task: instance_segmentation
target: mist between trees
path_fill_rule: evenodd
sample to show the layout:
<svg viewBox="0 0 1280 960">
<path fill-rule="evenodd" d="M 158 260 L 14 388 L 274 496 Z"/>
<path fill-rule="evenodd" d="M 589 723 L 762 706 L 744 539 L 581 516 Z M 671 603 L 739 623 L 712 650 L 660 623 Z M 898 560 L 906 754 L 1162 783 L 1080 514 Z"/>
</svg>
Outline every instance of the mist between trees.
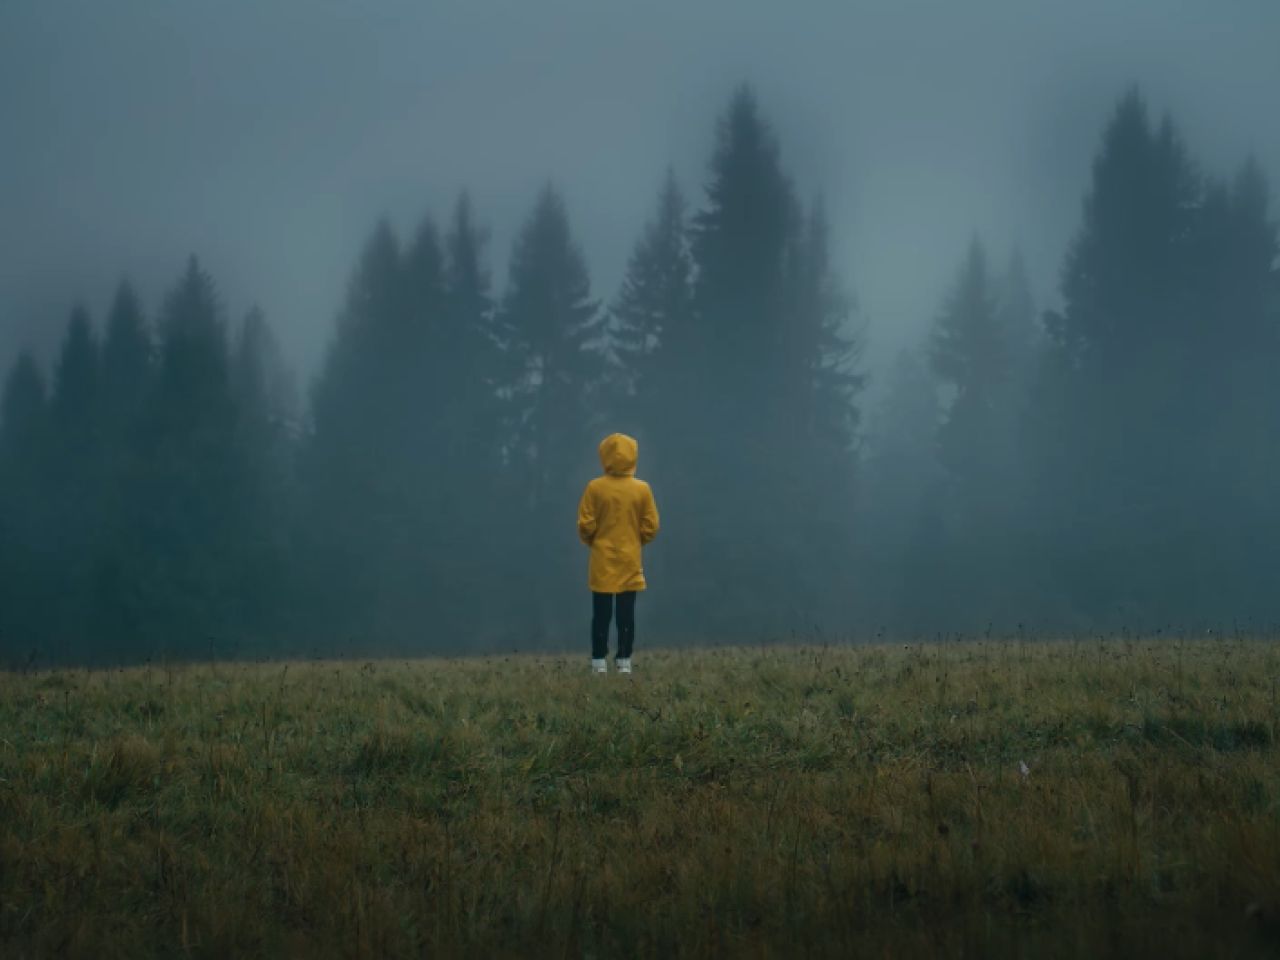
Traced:
<svg viewBox="0 0 1280 960">
<path fill-rule="evenodd" d="M 99 663 L 169 657 L 587 647 L 586 558 L 574 533 L 574 510 L 604 435 L 619 430 L 639 439 L 640 475 L 654 484 L 664 526 L 647 555 L 640 644 L 888 633 L 1195 629 L 1233 623 L 1268 630 L 1280 607 L 1280 251 L 1265 178 L 1252 162 L 1226 178 L 1200 170 L 1171 120 L 1151 118 L 1137 91 L 1123 96 L 1102 133 L 1079 227 L 1060 274 L 1060 310 L 1039 314 L 1017 255 L 996 263 L 978 239 L 964 252 L 926 340 L 896 359 L 874 408 L 864 411 L 863 323 L 830 263 L 823 205 L 797 197 L 769 122 L 743 87 L 720 116 L 704 194 L 690 199 L 669 174 L 616 293 L 595 292 L 562 195 L 548 185 L 516 240 L 500 296 L 487 269 L 483 221 L 464 195 L 441 229 L 430 217 L 408 238 L 378 224 L 355 267 L 322 371 L 302 398 L 261 312 L 229 323 L 211 279 L 194 258 L 153 316 L 124 283 L 99 326 L 77 307 L 51 372 L 24 353 L 7 376 L 0 436 L 0 652 L 10 662 L 60 658 Z"/>
</svg>

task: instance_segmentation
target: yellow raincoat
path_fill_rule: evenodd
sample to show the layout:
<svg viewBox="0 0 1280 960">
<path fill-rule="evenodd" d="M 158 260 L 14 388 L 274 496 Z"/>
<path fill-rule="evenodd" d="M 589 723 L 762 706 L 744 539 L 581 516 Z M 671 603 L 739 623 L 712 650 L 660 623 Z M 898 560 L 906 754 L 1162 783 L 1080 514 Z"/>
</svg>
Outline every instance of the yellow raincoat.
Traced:
<svg viewBox="0 0 1280 960">
<path fill-rule="evenodd" d="M 613 594 L 644 590 L 646 586 L 641 560 L 641 548 L 653 540 L 659 528 L 659 516 L 649 484 L 635 478 L 638 450 L 636 440 L 621 434 L 612 434 L 601 443 L 598 454 L 606 474 L 589 482 L 580 502 L 577 527 L 581 541 L 591 548 L 589 581 L 592 592 Z"/>
</svg>

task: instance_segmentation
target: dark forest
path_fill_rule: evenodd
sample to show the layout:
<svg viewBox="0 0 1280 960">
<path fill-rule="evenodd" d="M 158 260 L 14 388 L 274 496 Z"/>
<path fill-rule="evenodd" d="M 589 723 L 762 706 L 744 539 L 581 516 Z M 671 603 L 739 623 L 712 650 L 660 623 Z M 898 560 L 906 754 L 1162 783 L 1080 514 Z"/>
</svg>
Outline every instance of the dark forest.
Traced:
<svg viewBox="0 0 1280 960">
<path fill-rule="evenodd" d="M 1032 290 L 1018 252 L 989 250 L 979 235 L 955 254 L 954 277 L 925 336 L 887 368 L 872 404 L 862 354 L 868 334 L 851 284 L 830 263 L 831 228 L 820 197 L 802 195 L 788 174 L 787 151 L 751 88 L 742 86 L 714 120 L 702 188 L 654 171 L 655 195 L 618 290 L 593 287 L 589 252 L 574 238 L 571 185 L 550 184 L 532 198 L 504 278 L 493 278 L 482 197 L 431 198 L 412 233 L 374 223 L 354 265 L 319 375 L 300 386 L 262 310 L 232 318 L 196 253 L 160 303 L 147 304 L 126 280 L 107 304 L 71 304 L 62 343 L 51 365 L 24 351 L 7 372 L 0 437 L 0 649 L 8 662 L 137 662 L 150 657 L 277 656 L 339 651 L 446 652 L 560 648 L 579 640 L 584 570 L 571 519 L 601 437 L 618 430 L 640 441 L 640 473 L 657 491 L 665 533 L 647 556 L 646 639 L 656 643 L 846 637 L 1217 630 L 1248 623 L 1256 634 L 1280 617 L 1274 574 L 1280 558 L 1280 246 L 1266 176 L 1247 156 L 1231 171 L 1205 169 L 1171 117 L 1154 115 L 1137 89 L 1122 93 L 1099 130 L 1089 184 L 1056 290 Z"/>
</svg>

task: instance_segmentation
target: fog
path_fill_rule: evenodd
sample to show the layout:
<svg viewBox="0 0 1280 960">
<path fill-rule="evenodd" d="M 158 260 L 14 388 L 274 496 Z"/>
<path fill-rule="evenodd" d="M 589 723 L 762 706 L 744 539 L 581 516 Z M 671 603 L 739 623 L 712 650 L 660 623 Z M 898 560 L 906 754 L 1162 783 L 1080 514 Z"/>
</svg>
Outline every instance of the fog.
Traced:
<svg viewBox="0 0 1280 960">
<path fill-rule="evenodd" d="M 1219 5 L 1185 2 L 815 2 L 354 4 L 297 0 L 187 4 L 119 0 L 110 4 L 4 4 L 0 17 L 0 359 L 8 369 L 28 349 L 54 395 L 73 307 L 84 306 L 100 338 L 120 280 L 133 283 L 148 319 L 158 323 L 181 277 L 192 312 L 209 292 L 232 351 L 252 367 L 288 368 L 299 389 L 288 422 L 306 422 L 362 259 L 382 218 L 407 250 L 427 214 L 447 239 L 458 194 L 468 192 L 496 302 L 512 291 L 511 251 L 549 183 L 585 262 L 592 299 L 612 308 L 670 168 L 695 214 L 706 209 L 718 124 L 745 83 L 780 148 L 780 165 L 802 207 L 820 200 L 830 237 L 822 269 L 849 297 L 836 325 L 857 339 L 859 386 L 851 391 L 848 537 L 856 556 L 816 563 L 836 579 L 804 602 L 781 586 L 779 606 L 680 630 L 682 606 L 671 600 L 659 622 L 676 634 L 775 633 L 814 628 L 818 616 L 852 630 L 960 630 L 1040 613 L 1058 629 L 1087 629 L 1131 596 L 1146 622 L 1271 616 L 1253 593 L 1180 607 L 1158 600 L 1184 591 L 1174 573 L 1110 594 L 1080 574 L 1072 586 L 1097 602 L 1045 598 L 1045 586 L 1068 575 L 1049 571 L 1013 597 L 997 591 L 959 614 L 952 597 L 925 616 L 879 560 L 919 534 L 920 504 L 888 503 L 904 486 L 882 472 L 903 436 L 886 404 L 946 312 L 976 237 L 995 288 L 1008 292 L 1007 264 L 1020 253 L 1037 333 L 1045 309 L 1080 317 L 1061 283 L 1107 128 L 1128 91 L 1138 90 L 1153 129 L 1169 114 L 1197 172 L 1228 181 L 1250 156 L 1270 184 L 1279 183 L 1280 5 L 1264 0 Z M 541 513 L 572 516 L 572 487 L 592 475 L 595 443 L 613 428 L 635 431 L 674 494 L 672 524 L 697 525 L 699 487 L 683 488 L 657 414 L 595 394 L 564 468 L 564 496 Z M 1021 506 L 999 521 L 1026 542 L 1006 554 L 1068 555 L 1061 531 L 1042 529 L 1050 453 L 1032 469 L 1022 446 L 998 477 L 1024 477 L 996 497 Z M 361 511 L 311 491 L 262 502 L 263 516 L 289 515 L 288 550 L 318 551 L 306 510 Z M 350 616 L 362 635 L 416 636 L 431 609 Z M 555 644 L 574 628 L 568 599 L 540 606 L 524 634 Z M 304 442 L 272 460 L 287 485 L 325 459 Z M 939 408 L 925 431 L 957 420 L 947 405 L 967 387 L 944 376 L 933 359 Z M 225 633 L 258 637 L 303 629 L 240 612 Z M 1240 450 L 1259 446 L 1239 415 L 1223 410 L 1205 437 L 1240 436 Z M 981 554 L 992 537 L 970 527 L 961 519 L 938 520 L 954 543 Z M 87 575 L 100 595 L 131 590 L 129 566 Z M 893 605 L 855 610 L 838 597 L 886 591 L 876 576 L 893 579 Z M 447 565 L 499 591 L 508 575 L 485 568 L 483 557 Z M 1230 529 L 1270 528 L 1243 491 L 1213 494 L 1248 507 Z M 1049 384 L 1048 367 L 1043 345 L 1029 349 L 1025 380 Z M 1133 557 L 1204 542 L 1132 539 Z M 926 492 L 928 468 L 906 465 L 926 501 L 953 505 L 953 493 Z M 271 589 L 307 597 L 325 577 L 314 572 Z M 206 598 L 171 615 L 203 634 Z M 271 330 L 256 341 L 239 323 L 256 306 Z M 426 560 L 397 554 L 406 594 Z M 78 471 L 76 503 L 111 482 Z M 97 548 L 62 532 L 54 540 L 78 557 Z M 463 612 L 449 622 L 456 645 L 465 646 L 470 620 Z M 1280 326 L 1272 291 L 1249 305 Z M 520 440 L 493 441 L 510 472 Z M 1239 400 L 1242 409 L 1277 409 L 1261 392 Z M 325 576 L 346 577 L 362 561 L 346 555 Z M 429 453 L 403 474 L 429 484 Z M 1186 371 L 1171 366 L 1151 374 L 1166 388 Z M 1080 411 L 1069 390 L 1044 409 Z M 78 620 L 51 633 L 88 636 L 94 630 Z M 422 535 L 443 546 L 457 533 L 433 527 Z M 573 552 L 563 564 L 570 579 L 586 559 Z M 1227 533 L 1210 554 L 1239 552 Z M 1021 417 L 1008 442 L 1037 428 Z M 1087 558 L 1071 562 L 1111 583 Z M 446 497 L 418 512 L 458 508 Z M 1214 301 L 1202 315 L 1237 310 Z M 935 569 L 918 584 L 950 579 Z M 1214 526 L 1200 508 L 1196 530 Z M 1007 406 L 1032 407 L 1021 393 Z"/>
<path fill-rule="evenodd" d="M 753 82 L 782 139 L 786 167 L 806 191 L 823 191 L 834 228 L 837 264 L 871 323 L 872 360 L 886 358 L 932 316 L 959 249 L 976 230 L 997 250 L 1021 244 L 1037 291 L 1047 299 L 1075 221 L 1098 131 L 1119 91 L 1139 82 L 1157 108 L 1170 109 L 1208 164 L 1233 163 L 1249 151 L 1280 174 L 1280 126 L 1275 119 L 1280 9 L 1265 0 L 1242 0 L 1225 13 L 1210 3 L 1166 2 L 1039 4 L 1004 2 L 813 3 L 733 2 L 388 4 L 369 7 L 305 0 L 184 5 L 122 0 L 108 4 L 6 4 L 0 12 L 0 109 L 6 146 L 0 188 L 0 303 L 5 346 L 55 343 L 72 300 L 102 303 L 122 274 L 155 296 L 193 251 L 201 256 L 234 309 L 261 304 L 300 372 L 315 372 L 360 241 L 378 215 L 406 225 L 427 208 L 443 213 L 459 188 L 468 187 L 493 235 L 496 276 L 532 195 L 550 177 L 562 187 L 599 291 L 612 292 L 668 163 L 690 187 L 702 181 L 715 113 L 737 83 Z"/>
</svg>

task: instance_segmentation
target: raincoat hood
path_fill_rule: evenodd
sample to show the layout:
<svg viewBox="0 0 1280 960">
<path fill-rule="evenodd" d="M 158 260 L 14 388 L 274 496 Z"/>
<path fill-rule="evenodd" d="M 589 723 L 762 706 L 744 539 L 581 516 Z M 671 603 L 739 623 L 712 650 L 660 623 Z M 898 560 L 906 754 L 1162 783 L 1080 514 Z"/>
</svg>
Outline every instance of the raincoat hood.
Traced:
<svg viewBox="0 0 1280 960">
<path fill-rule="evenodd" d="M 636 473 L 638 454 L 638 446 L 635 440 L 623 434 L 614 434 L 604 439 L 599 448 L 600 460 L 606 474 L 613 477 L 632 477 Z"/>
</svg>

